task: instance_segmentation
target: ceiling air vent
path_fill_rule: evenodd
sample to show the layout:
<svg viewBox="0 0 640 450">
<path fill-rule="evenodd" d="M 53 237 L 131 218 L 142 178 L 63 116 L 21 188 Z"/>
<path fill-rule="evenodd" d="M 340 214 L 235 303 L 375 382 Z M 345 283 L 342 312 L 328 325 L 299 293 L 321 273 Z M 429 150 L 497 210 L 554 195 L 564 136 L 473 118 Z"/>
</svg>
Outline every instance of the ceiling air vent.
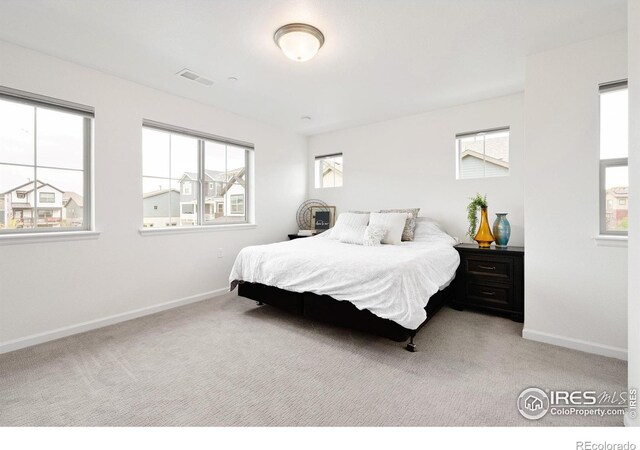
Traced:
<svg viewBox="0 0 640 450">
<path fill-rule="evenodd" d="M 213 81 L 194 72 L 188 69 L 184 69 L 179 71 L 176 75 L 201 84 L 207 86 L 213 85 Z"/>
</svg>

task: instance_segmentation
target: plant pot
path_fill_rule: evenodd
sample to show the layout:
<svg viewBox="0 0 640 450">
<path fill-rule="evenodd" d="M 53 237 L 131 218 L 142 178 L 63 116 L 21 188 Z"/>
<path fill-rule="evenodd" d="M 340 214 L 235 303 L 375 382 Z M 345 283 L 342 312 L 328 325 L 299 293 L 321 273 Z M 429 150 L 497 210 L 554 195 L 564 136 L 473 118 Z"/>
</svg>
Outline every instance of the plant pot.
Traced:
<svg viewBox="0 0 640 450">
<path fill-rule="evenodd" d="M 506 248 L 509 240 L 510 239 L 511 229 L 510 223 L 506 217 L 508 213 L 496 213 L 497 218 L 495 220 L 493 226 L 493 235 L 495 239 L 496 247 L 501 248 Z"/>
<path fill-rule="evenodd" d="M 479 228 L 474 238 L 480 248 L 489 248 L 494 240 L 491 230 L 488 223 L 488 215 L 487 208 L 481 208 L 481 220 Z"/>
</svg>

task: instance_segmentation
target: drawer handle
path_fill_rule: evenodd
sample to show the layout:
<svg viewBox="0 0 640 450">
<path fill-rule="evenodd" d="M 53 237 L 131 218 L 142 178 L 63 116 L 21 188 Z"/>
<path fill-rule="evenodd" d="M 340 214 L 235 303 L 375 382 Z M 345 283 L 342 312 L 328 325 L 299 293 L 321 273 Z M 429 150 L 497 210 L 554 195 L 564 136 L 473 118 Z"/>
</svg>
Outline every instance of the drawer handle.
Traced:
<svg viewBox="0 0 640 450">
<path fill-rule="evenodd" d="M 479 268 L 487 270 L 496 270 L 496 267 L 494 266 L 490 266 L 478 265 Z"/>
<path fill-rule="evenodd" d="M 495 295 L 495 292 L 491 291 L 482 291 L 482 294 L 489 296 L 491 296 Z"/>
</svg>

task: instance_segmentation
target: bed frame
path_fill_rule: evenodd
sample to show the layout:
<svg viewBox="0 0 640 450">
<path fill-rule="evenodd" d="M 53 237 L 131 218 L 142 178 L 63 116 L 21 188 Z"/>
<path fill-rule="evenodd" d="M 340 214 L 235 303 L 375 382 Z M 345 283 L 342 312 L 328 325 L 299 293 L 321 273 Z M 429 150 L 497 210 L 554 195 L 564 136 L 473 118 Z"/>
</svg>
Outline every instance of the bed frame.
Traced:
<svg viewBox="0 0 640 450">
<path fill-rule="evenodd" d="M 381 318 L 366 310 L 359 310 L 351 303 L 347 301 L 338 301 L 327 295 L 320 295 L 308 292 L 297 293 L 258 283 L 240 282 L 238 286 L 238 295 L 256 301 L 258 305 L 268 304 L 289 312 L 333 324 L 382 336 L 397 342 L 409 341 L 405 348 L 411 352 L 416 352 L 416 345 L 413 340 L 417 333 L 435 314 L 443 305 L 449 302 L 453 292 L 452 288 L 448 287 L 432 296 L 425 308 L 428 318 L 415 330 L 408 329 L 390 320 Z"/>
</svg>

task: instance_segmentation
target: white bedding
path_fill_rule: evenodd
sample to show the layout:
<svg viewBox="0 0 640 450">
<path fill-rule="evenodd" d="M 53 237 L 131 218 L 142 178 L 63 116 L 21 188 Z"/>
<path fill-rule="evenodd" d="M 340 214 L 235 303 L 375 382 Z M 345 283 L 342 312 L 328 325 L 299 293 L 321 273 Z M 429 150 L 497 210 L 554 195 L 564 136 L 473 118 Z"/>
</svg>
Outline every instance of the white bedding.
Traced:
<svg viewBox="0 0 640 450">
<path fill-rule="evenodd" d="M 408 329 L 416 329 L 426 318 L 425 307 L 430 297 L 450 283 L 459 264 L 459 254 L 453 247 L 455 240 L 444 233 L 419 242 L 403 242 L 398 245 L 386 245 L 371 247 L 343 243 L 327 238 L 322 235 L 273 244 L 246 247 L 240 251 L 229 276 L 232 291 L 239 281 L 259 283 L 295 292 L 311 292 L 330 296 L 337 300 L 348 300 L 359 309 L 367 309 L 379 317 L 391 320 Z"/>
</svg>

